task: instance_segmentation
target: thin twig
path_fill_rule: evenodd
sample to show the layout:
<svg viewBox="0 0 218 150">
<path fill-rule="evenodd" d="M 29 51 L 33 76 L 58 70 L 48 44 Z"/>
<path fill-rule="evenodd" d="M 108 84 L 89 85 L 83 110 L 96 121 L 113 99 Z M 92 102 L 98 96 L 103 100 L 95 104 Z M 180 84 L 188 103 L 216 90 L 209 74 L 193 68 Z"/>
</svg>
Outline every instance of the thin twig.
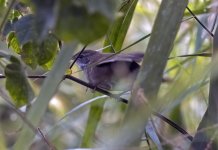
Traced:
<svg viewBox="0 0 218 150">
<path fill-rule="evenodd" d="M 146 131 L 145 130 L 145 134 L 146 140 L 149 150 L 153 150 L 151 148 L 151 144 L 150 144 L 148 135 Z"/>
<path fill-rule="evenodd" d="M 70 69 L 73 67 L 79 57 L 85 49 L 87 46 L 88 45 L 85 45 L 77 56 L 74 60 L 70 67 Z"/>
<path fill-rule="evenodd" d="M 204 53 L 197 53 L 191 54 L 181 55 L 167 58 L 170 60 L 170 59 L 174 59 L 180 57 L 192 57 L 196 56 L 203 57 L 211 57 L 212 55 L 212 53 L 202 52 Z"/>
<path fill-rule="evenodd" d="M 0 88 L 1 97 L 3 98 L 3 99 L 14 112 L 28 125 L 33 132 L 37 134 L 37 130 L 32 124 L 24 115 L 20 110 L 16 109 L 16 108 L 12 102 L 11 103 L 10 99 L 4 91 Z"/>
<path fill-rule="evenodd" d="M 116 51 L 112 42 L 110 39 L 108 34 L 107 33 L 106 37 L 110 44 L 109 44 L 114 53 L 116 52 Z"/>
<path fill-rule="evenodd" d="M 186 135 L 189 140 L 192 141 L 193 139 L 193 137 L 186 131 L 178 125 L 167 118 L 166 117 L 162 118 L 162 114 L 160 117 L 160 114 L 155 112 L 153 112 L 153 116 L 154 114 L 155 116 L 160 118 L 164 121 L 168 123 L 170 125 L 176 129 L 181 133 L 184 135 Z"/>
<path fill-rule="evenodd" d="M 120 98 L 120 94 L 113 94 L 107 91 L 92 85 L 88 83 L 77 78 L 70 75 L 65 75 L 64 78 L 65 80 L 65 78 L 76 82 L 82 85 L 99 92 L 103 94 L 116 99 L 122 102 L 127 104 L 128 102 L 129 101 L 125 99 L 121 97 Z M 167 123 L 176 129 L 181 133 L 185 135 L 187 135 L 187 137 L 190 141 L 192 140 L 192 136 L 187 133 L 189 132 L 187 132 L 182 128 L 175 123 L 170 120 L 164 116 L 156 112 L 153 112 L 153 116 L 154 115 Z M 39 76 L 41 75 L 34 75 L 32 76 L 28 76 L 28 78 L 46 78 L 46 76 L 45 75 Z M 5 78 L 5 76 L 4 75 L 0 75 L 0 78 Z"/>
<path fill-rule="evenodd" d="M 218 133 L 217 130 L 216 130 L 212 137 L 211 137 L 209 142 L 206 147 L 205 150 L 211 150 L 211 148 L 216 136 L 217 136 Z M 216 140 L 216 142 L 217 142 L 217 141 Z"/>
<path fill-rule="evenodd" d="M 189 12 L 196 20 L 209 34 L 213 37 L 214 37 L 213 33 L 203 24 L 191 10 L 188 6 L 186 8 Z"/>
<path fill-rule="evenodd" d="M 184 22 L 190 20 L 194 18 L 193 16 L 186 18 L 181 21 Z"/>
<path fill-rule="evenodd" d="M 41 128 L 37 128 L 38 131 L 41 136 L 45 142 L 49 147 L 50 150 L 56 150 L 56 149 L 48 140 L 45 136 L 40 129 Z"/>
<path fill-rule="evenodd" d="M 77 78 L 70 75 L 65 75 L 65 77 L 63 77 L 74 81 L 93 90 L 97 91 L 105 95 L 109 95 L 108 96 L 116 99 L 122 102 L 127 104 L 128 102 L 129 101 L 123 98 L 119 97 L 119 95 L 115 94 L 113 94 L 105 90 L 90 84 Z"/>
<path fill-rule="evenodd" d="M 85 86 L 97 91 L 101 93 L 109 96 L 110 97 L 117 99 L 122 102 L 126 103 L 127 105 L 128 101 L 128 100 L 125 99 L 120 97 L 117 95 L 111 93 L 102 89 L 91 85 L 83 81 L 81 81 L 81 80 L 69 75 L 66 75 L 65 77 L 74 81 Z M 187 137 L 191 142 L 193 138 L 191 135 L 189 135 L 187 131 L 186 131 L 178 125 L 170 120 L 164 116 L 156 112 L 153 112 L 153 116 L 154 115 L 159 118 L 161 119 L 176 129 L 181 133 L 188 136 Z"/>
<path fill-rule="evenodd" d="M 103 94 L 118 100 L 124 103 L 128 104 L 128 100 L 124 99 L 125 98 L 120 97 L 120 94 L 113 94 L 105 90 L 92 85 L 88 83 L 77 78 L 70 75 L 65 75 L 63 79 L 68 79 L 76 82 L 82 85 L 99 92 Z M 185 135 L 187 135 L 187 137 L 190 141 L 192 140 L 192 136 L 187 133 L 189 132 L 187 132 L 182 128 L 175 123 L 164 116 L 156 112 L 153 112 L 153 116 L 154 115 L 167 123 L 176 129 L 181 133 Z M 29 78 L 46 78 L 46 75 L 29 75 L 31 76 L 26 76 Z M 5 78 L 5 76 L 4 75 L 0 75 L 0 78 Z"/>
</svg>

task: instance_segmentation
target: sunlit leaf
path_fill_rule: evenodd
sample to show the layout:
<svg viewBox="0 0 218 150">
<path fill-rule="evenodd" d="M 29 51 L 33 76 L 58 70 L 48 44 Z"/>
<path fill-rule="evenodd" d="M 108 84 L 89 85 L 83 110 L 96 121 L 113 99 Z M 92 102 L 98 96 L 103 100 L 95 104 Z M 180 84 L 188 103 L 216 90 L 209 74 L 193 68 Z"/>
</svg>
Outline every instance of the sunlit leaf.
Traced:
<svg viewBox="0 0 218 150">
<path fill-rule="evenodd" d="M 20 45 L 18 41 L 17 37 L 16 37 L 14 32 L 10 32 L 12 33 L 9 33 L 8 38 L 7 36 L 8 47 L 12 48 L 12 51 L 13 49 L 16 53 L 20 54 L 22 50 L 21 51 Z"/>
<path fill-rule="evenodd" d="M 122 9 L 120 10 L 121 16 L 114 22 L 109 31 L 108 36 L 105 41 L 104 45 L 106 46 L 112 44 L 114 49 L 118 51 L 121 50 L 123 43 L 127 33 L 129 27 L 131 22 L 136 5 L 138 1 L 139 0 L 133 0 L 135 1 L 131 1 L 124 3 Z M 110 47 L 104 50 L 106 52 L 114 52 L 112 48 Z"/>
<path fill-rule="evenodd" d="M 18 107 L 26 104 L 32 100 L 34 96 L 34 93 L 27 79 L 23 68 L 20 62 L 16 57 L 13 56 L 12 55 L 10 61 L 12 62 L 5 67 L 6 84 L 6 88 L 10 94 L 13 99 L 16 106 Z"/>
</svg>

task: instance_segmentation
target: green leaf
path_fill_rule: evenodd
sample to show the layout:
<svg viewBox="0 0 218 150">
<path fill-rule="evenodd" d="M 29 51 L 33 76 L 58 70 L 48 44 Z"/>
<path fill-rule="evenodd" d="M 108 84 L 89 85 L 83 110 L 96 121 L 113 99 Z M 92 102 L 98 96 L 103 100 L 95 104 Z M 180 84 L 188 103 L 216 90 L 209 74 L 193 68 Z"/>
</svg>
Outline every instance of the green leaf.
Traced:
<svg viewBox="0 0 218 150">
<path fill-rule="evenodd" d="M 120 0 L 86 0 L 88 12 L 91 13 L 96 13 L 96 12 L 100 13 L 109 19 L 112 20 L 114 19 L 114 16 L 117 9 L 118 3 L 119 5 Z"/>
<path fill-rule="evenodd" d="M 9 33 L 9 34 L 7 38 L 7 41 L 8 47 L 12 48 L 12 50 L 18 54 L 20 54 L 22 50 L 21 51 L 20 45 L 18 41 L 17 37 L 16 37 L 14 32 L 13 32 Z"/>
<path fill-rule="evenodd" d="M 94 138 L 97 127 L 97 126 L 100 121 L 104 106 L 105 101 L 96 101 L 93 103 L 92 104 L 90 108 L 89 116 L 87 121 L 87 125 L 82 139 L 81 146 L 82 147 L 84 148 L 93 147 L 93 142 L 95 141 L 92 141 Z"/>
<path fill-rule="evenodd" d="M 10 14 L 8 18 L 8 19 L 12 21 L 12 20 L 16 20 L 16 22 L 21 15 L 20 12 L 17 10 L 13 10 Z"/>
<path fill-rule="evenodd" d="M 50 59 L 52 61 L 55 57 L 59 49 L 58 41 L 53 35 L 49 35 L 42 43 L 39 47 L 37 54 L 37 57 L 36 55 L 38 62 L 38 63 L 40 66 L 49 63 Z"/>
<path fill-rule="evenodd" d="M 35 28 L 32 29 L 38 32 L 36 36 L 38 36 L 37 40 L 43 40 L 49 32 L 49 30 L 55 29 L 57 33 L 63 40 L 68 41 L 75 39 L 85 44 L 87 44 L 98 39 L 105 35 L 109 27 L 110 23 L 114 20 L 115 16 L 115 12 L 116 12 L 119 1 L 115 0 L 93 0 L 73 1 L 70 3 L 67 1 L 63 1 L 59 3 L 61 1 L 54 0 L 56 1 L 49 0 L 45 2 L 44 1 L 34 0 L 33 2 L 35 10 L 35 16 L 31 15 L 33 18 L 30 17 L 25 19 L 20 20 L 21 22 L 29 25 L 34 19 Z M 20 35 L 27 33 L 27 37 L 35 37 L 35 32 L 32 33 L 30 27 L 28 30 L 26 27 L 26 31 L 21 31 Z M 29 38 L 19 39 L 24 36 L 18 36 L 18 39 L 24 42 Z"/>
<path fill-rule="evenodd" d="M 6 2 L 6 0 L 0 0 L 0 7 L 4 7 L 4 6 Z"/>
<path fill-rule="evenodd" d="M 122 46 L 128 30 L 130 24 L 133 16 L 136 5 L 138 1 L 139 0 L 131 0 L 128 2 L 125 3 L 127 4 L 123 4 L 123 6 L 120 11 L 122 15 L 122 16 L 117 19 L 111 27 L 109 31 L 108 37 L 105 41 L 104 45 L 106 46 L 112 44 L 114 49 L 117 51 L 121 50 Z M 114 50 L 110 47 L 104 50 L 106 52 L 114 52 Z"/>
<path fill-rule="evenodd" d="M 61 7 L 60 15 L 57 25 L 56 31 L 57 33 L 63 40 L 68 41 L 75 39 L 76 39 L 85 44 L 91 43 L 92 42 L 105 35 L 111 22 L 109 19 L 108 19 L 103 15 L 99 13 L 94 13 L 90 14 L 84 6 L 69 5 L 69 2 L 68 4 Z"/>
<path fill-rule="evenodd" d="M 6 88 L 10 94 L 13 99 L 16 106 L 19 107 L 26 104 L 31 101 L 34 97 L 34 93 L 27 79 L 23 68 L 20 62 L 16 57 L 12 56 L 11 55 L 10 61 L 12 62 L 5 67 L 6 84 Z"/>
<path fill-rule="evenodd" d="M 26 15 L 16 22 L 14 26 L 16 32 L 12 32 L 8 37 L 8 46 L 12 48 L 16 53 L 20 54 L 23 61 L 29 66 L 33 69 L 34 69 L 39 65 L 49 70 L 51 68 L 56 55 L 59 49 L 57 37 L 56 39 L 52 34 L 48 34 L 45 38 L 42 38 L 45 40 L 36 40 L 39 38 L 37 33 L 36 30 L 35 17 L 32 15 Z"/>
<path fill-rule="evenodd" d="M 32 68 L 34 69 L 39 65 L 46 69 L 50 70 L 52 66 L 57 53 L 58 53 L 59 49 L 58 45 L 58 41 L 54 36 L 50 35 L 40 44 L 34 43 L 35 42 L 30 42 L 26 44 L 22 47 L 22 50 L 21 57 L 24 62 Z"/>
<path fill-rule="evenodd" d="M 21 57 L 24 62 L 33 69 L 35 69 L 37 66 L 38 65 L 37 60 L 37 54 L 36 56 L 38 49 L 38 45 L 36 43 L 30 42 L 26 44 L 22 47 L 22 50 Z"/>
<path fill-rule="evenodd" d="M 40 47 L 37 55 L 38 63 L 38 64 L 44 68 L 44 69 L 49 70 L 52 68 L 54 62 L 59 51 L 60 50 L 58 41 L 53 35 L 49 35 L 45 41 L 44 41 Z"/>
<path fill-rule="evenodd" d="M 59 5 L 57 0 L 48 0 L 44 1 L 38 0 L 34 0 L 31 2 L 33 2 L 35 10 L 36 18 L 35 16 L 36 22 L 36 28 L 37 32 L 39 35 L 39 39 L 42 40 L 47 37 L 48 34 L 50 30 L 53 30 L 55 26 L 57 18 L 57 13 Z"/>
</svg>

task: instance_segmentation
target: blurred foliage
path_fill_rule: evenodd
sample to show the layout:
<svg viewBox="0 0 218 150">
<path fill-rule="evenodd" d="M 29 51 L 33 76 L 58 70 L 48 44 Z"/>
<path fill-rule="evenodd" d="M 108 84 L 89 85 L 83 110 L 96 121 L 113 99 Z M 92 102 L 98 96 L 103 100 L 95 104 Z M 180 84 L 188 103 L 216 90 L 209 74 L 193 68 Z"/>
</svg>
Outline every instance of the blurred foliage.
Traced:
<svg viewBox="0 0 218 150">
<path fill-rule="evenodd" d="M 161 0 L 127 0 L 123 1 L 111 0 L 74 0 L 70 1 L 62 0 L 47 0 L 41 1 L 37 0 L 29 1 L 0 0 L 0 24 L 5 27 L 1 29 L 1 49 L 6 55 L 0 53 L 0 67 L 1 75 L 5 75 L 7 79 L 1 79 L 0 83 L 1 87 L 0 94 L 1 96 L 0 103 L 6 106 L 10 105 L 4 100 L 6 99 L 2 93 L 9 94 L 13 103 L 22 110 L 21 106 L 26 105 L 35 98 L 34 91 L 38 90 L 45 79 L 27 79 L 27 75 L 38 75 L 47 74 L 47 71 L 52 69 L 57 56 L 61 50 L 61 44 L 71 43 L 76 40 L 84 44 L 88 44 L 88 49 L 98 49 L 104 46 L 112 46 L 104 51 L 110 51 L 114 50 L 119 51 L 145 36 L 150 34 Z M 212 38 L 202 26 L 194 19 L 190 13 L 186 10 L 184 14 L 184 20 L 181 24 L 179 32 L 175 40 L 172 53 L 165 70 L 164 76 L 170 79 L 170 83 L 163 83 L 159 92 L 158 99 L 159 112 L 180 125 L 193 136 L 205 111 L 208 104 L 208 100 L 210 65 L 210 57 L 196 57 L 198 56 L 176 57 L 182 55 L 206 52 L 211 54 L 212 44 Z M 59 149 L 74 148 L 80 146 L 87 121 L 89 106 L 86 102 L 97 96 L 91 90 L 70 80 L 66 79 L 61 82 L 59 87 L 56 87 L 57 91 L 53 98 L 50 102 L 46 113 L 42 119 L 39 126 L 52 144 Z M 108 103 L 104 107 L 103 113 L 96 124 L 98 125 L 93 132 L 95 135 L 92 140 L 93 147 L 101 145 L 104 145 L 104 140 L 108 139 L 112 134 L 116 134 L 121 121 L 126 110 L 120 110 L 112 98 L 107 98 Z M 176 130 L 162 121 L 154 117 L 154 121 L 156 129 L 151 132 L 157 132 L 164 147 L 163 148 L 175 149 L 179 147 L 186 149 L 190 143 Z M 216 1 L 206 0 L 191 0 L 188 6 L 203 24 L 210 30 L 217 24 L 215 12 L 217 5 Z M 11 131 L 4 131 L 3 128 L 0 132 L 0 148 L 12 147 L 18 138 L 19 129 Z M 147 38 L 126 49 L 130 52 L 145 52 L 149 38 Z M 72 75 L 85 80 L 85 78 L 75 65 L 72 70 Z M 37 146 L 45 142 L 36 138 L 33 142 L 32 149 L 41 149 Z M 7 123 L 3 118 L 3 114 L 7 113 L 6 109 L 2 109 L 1 116 L 1 122 L 7 127 Z M 150 147 L 155 147 L 155 141 L 150 140 Z M 146 141 L 142 141 L 142 146 L 149 146 Z M 85 104 L 74 111 L 73 111 L 79 104 Z M 16 2 L 13 7 L 9 7 L 12 2 Z M 5 58 L 12 55 L 11 59 Z M 13 114 L 9 119 L 13 120 Z M 96 114 L 97 119 L 100 114 Z M 46 144 L 44 148 L 48 148 Z"/>
<path fill-rule="evenodd" d="M 105 46 L 109 45 L 113 45 L 113 46 L 104 50 L 104 52 L 117 52 L 121 50 L 123 43 L 127 33 L 127 31 L 132 20 L 132 17 L 134 13 L 135 7 L 136 9 L 136 5 L 138 2 L 138 0 L 133 0 L 135 1 L 124 1 L 119 11 L 120 15 L 121 14 L 123 15 L 120 17 L 113 23 L 108 32 L 107 38 L 105 39 L 104 44 Z"/>
</svg>

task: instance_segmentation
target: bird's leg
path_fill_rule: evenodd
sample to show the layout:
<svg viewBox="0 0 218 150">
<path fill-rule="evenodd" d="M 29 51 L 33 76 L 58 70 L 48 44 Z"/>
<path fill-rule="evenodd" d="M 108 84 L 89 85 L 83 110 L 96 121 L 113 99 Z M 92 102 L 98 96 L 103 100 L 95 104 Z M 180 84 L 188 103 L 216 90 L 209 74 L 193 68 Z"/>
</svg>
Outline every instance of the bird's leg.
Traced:
<svg viewBox="0 0 218 150">
<path fill-rule="evenodd" d="M 96 90 L 96 89 L 98 86 L 95 85 L 93 89 L 92 90 L 93 94 Z"/>
<path fill-rule="evenodd" d="M 99 84 L 97 85 L 91 84 L 92 86 L 91 92 L 94 93 L 98 87 L 98 85 L 101 85 Z M 88 88 L 87 87 L 87 89 L 88 89 Z"/>
<path fill-rule="evenodd" d="M 130 89 L 131 90 L 127 90 L 122 92 L 116 95 L 118 96 L 119 96 L 119 97 L 128 92 L 132 90 Z"/>
</svg>

